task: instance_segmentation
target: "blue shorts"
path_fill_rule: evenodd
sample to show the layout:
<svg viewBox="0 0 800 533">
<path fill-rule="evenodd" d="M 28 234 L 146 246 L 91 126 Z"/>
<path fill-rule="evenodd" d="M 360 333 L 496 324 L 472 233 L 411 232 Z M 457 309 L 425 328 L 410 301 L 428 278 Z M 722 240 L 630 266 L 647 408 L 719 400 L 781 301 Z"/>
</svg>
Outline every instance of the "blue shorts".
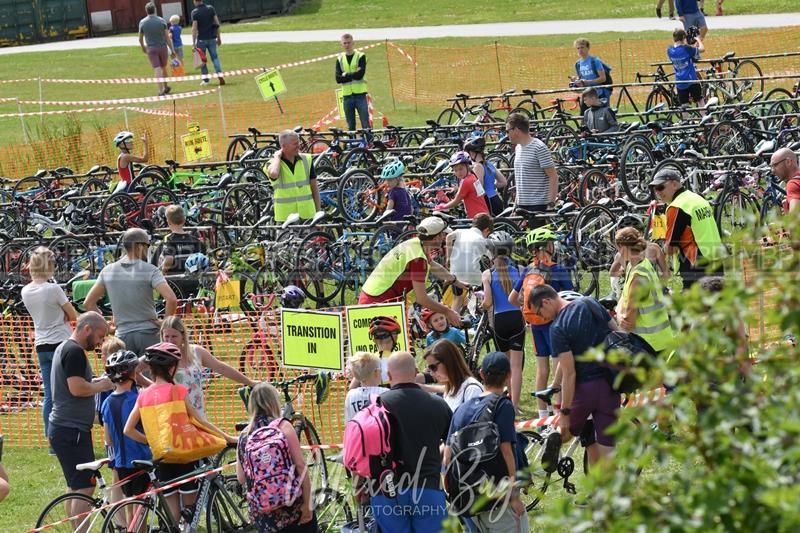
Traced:
<svg viewBox="0 0 800 533">
<path fill-rule="evenodd" d="M 371 502 L 374 517 L 381 531 L 396 533 L 431 532 L 439 532 L 442 528 L 442 524 L 448 515 L 445 494 L 442 490 L 426 488 L 407 488 L 403 490 L 398 490 L 396 498 L 392 499 L 380 494 L 372 497 Z"/>
<path fill-rule="evenodd" d="M 550 338 L 550 324 L 544 325 L 532 325 L 531 327 L 536 355 L 536 357 L 548 357 L 553 356 Z"/>
<path fill-rule="evenodd" d="M 689 27 L 695 26 L 699 29 L 707 26 L 705 18 L 702 12 L 699 9 L 696 13 L 686 14 L 684 16 L 683 27 L 684 25 L 684 30 L 688 32 Z"/>
</svg>

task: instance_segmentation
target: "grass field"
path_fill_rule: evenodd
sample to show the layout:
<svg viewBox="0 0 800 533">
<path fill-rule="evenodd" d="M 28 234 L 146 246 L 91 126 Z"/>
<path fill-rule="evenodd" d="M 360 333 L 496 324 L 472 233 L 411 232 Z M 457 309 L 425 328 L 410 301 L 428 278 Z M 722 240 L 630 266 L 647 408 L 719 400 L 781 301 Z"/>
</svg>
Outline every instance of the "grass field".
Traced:
<svg viewBox="0 0 800 533">
<path fill-rule="evenodd" d="M 655 17 L 654 0 L 604 0 L 596 2 L 586 2 L 579 0 L 498 0 L 491 2 L 468 3 L 458 0 L 434 0 L 430 2 L 398 2 L 394 0 L 301 0 L 299 7 L 291 15 L 266 18 L 251 22 L 244 21 L 226 26 L 226 31 L 291 30 L 340 28 L 344 29 L 376 27 L 417 26 L 475 23 L 637 17 Z M 800 7 L 795 0 L 728 0 L 724 5 L 725 15 L 735 15 L 755 13 L 776 13 L 797 11 Z M 714 0 L 707 0 L 708 5 L 706 12 L 710 14 L 714 13 Z M 666 4 L 663 16 L 667 15 Z"/>
</svg>

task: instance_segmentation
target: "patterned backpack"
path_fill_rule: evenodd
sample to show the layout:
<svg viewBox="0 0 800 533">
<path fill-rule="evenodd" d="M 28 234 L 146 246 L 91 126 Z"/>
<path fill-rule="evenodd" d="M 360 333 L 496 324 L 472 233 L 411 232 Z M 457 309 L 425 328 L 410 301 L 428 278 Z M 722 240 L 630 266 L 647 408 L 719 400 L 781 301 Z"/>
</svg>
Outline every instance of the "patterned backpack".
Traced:
<svg viewBox="0 0 800 533">
<path fill-rule="evenodd" d="M 279 418 L 274 420 L 266 426 L 257 429 L 249 435 L 244 447 L 243 467 L 247 480 L 247 492 L 246 497 L 251 515 L 261 515 L 271 513 L 281 508 L 292 506 L 302 494 L 299 475 L 291 458 L 288 442 L 279 425 L 285 419 Z"/>
</svg>

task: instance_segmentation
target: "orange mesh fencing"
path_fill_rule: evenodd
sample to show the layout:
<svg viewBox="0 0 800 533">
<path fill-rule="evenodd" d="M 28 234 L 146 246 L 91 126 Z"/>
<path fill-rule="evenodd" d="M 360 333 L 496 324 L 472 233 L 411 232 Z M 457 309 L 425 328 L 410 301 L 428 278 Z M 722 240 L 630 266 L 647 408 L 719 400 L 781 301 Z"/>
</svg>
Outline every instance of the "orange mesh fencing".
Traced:
<svg viewBox="0 0 800 533">
<path fill-rule="evenodd" d="M 575 75 L 574 66 L 577 56 L 573 46 L 517 46 L 498 44 L 456 48 L 449 48 L 401 43 L 399 49 L 393 45 L 386 48 L 389 59 L 392 82 L 392 96 L 398 100 L 415 104 L 443 105 L 446 99 L 460 92 L 475 95 L 497 94 L 507 89 L 561 89 L 567 86 L 568 76 Z M 634 82 L 637 72 L 644 74 L 653 73 L 656 69 L 649 64 L 666 61 L 666 49 L 671 40 L 666 34 L 662 39 L 628 39 L 592 44 L 591 54 L 599 57 L 613 68 L 612 75 L 615 83 Z M 731 50 L 739 56 L 796 51 L 800 43 L 800 27 L 779 28 L 718 35 L 712 31 L 707 39 L 705 58 L 720 57 Z M 765 75 L 798 74 L 798 56 L 755 59 Z M 644 96 L 649 90 L 642 87 L 634 92 Z M 767 87 L 787 83 L 767 82 Z"/>
</svg>

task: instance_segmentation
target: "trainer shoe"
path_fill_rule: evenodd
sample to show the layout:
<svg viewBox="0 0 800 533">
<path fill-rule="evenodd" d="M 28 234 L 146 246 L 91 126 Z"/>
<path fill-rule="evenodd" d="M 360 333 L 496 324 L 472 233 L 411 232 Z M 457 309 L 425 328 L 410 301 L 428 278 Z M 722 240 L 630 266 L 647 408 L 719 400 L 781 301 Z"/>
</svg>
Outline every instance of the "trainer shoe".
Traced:
<svg viewBox="0 0 800 533">
<path fill-rule="evenodd" d="M 547 435 L 544 444 L 544 450 L 542 456 L 542 465 L 545 472 L 552 473 L 556 471 L 562 442 L 561 436 L 558 431 L 554 431 Z"/>
<path fill-rule="evenodd" d="M 656 7 L 655 9 L 657 17 L 660 18 L 662 18 L 662 14 L 661 9 L 660 7 Z"/>
<path fill-rule="evenodd" d="M 170 93 L 172 89 L 171 88 L 170 86 L 166 86 L 164 90 L 164 95 L 166 95 Z"/>
<path fill-rule="evenodd" d="M 202 80 L 200 84 L 201 86 L 205 86 L 209 85 L 209 81 L 207 80 Z"/>
</svg>

